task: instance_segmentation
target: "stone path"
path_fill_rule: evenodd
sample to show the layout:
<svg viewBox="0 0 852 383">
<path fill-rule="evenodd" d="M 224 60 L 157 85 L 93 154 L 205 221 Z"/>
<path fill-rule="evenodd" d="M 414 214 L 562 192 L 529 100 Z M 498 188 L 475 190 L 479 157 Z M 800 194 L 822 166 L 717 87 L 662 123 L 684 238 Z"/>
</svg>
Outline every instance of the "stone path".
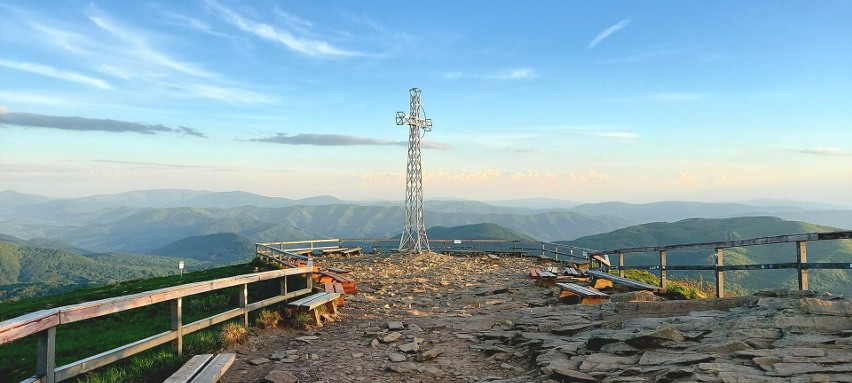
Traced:
<svg viewBox="0 0 852 383">
<path fill-rule="evenodd" d="M 319 259 L 322 266 L 345 267 L 358 282 L 359 295 L 349 296 L 338 320 L 313 331 L 278 329 L 263 333 L 237 348 L 238 357 L 223 382 L 548 382 L 852 382 L 852 301 L 797 292 L 792 296 L 755 296 L 702 301 L 661 301 L 635 302 L 630 299 L 645 299 L 642 294 L 616 294 L 611 303 L 594 306 L 576 306 L 557 303 L 558 289 L 539 287 L 526 278 L 526 269 L 535 265 L 531 259 L 504 258 L 501 265 L 491 265 L 482 257 L 456 257 L 426 253 L 418 256 L 368 255 L 346 258 L 331 256 Z"/>
</svg>

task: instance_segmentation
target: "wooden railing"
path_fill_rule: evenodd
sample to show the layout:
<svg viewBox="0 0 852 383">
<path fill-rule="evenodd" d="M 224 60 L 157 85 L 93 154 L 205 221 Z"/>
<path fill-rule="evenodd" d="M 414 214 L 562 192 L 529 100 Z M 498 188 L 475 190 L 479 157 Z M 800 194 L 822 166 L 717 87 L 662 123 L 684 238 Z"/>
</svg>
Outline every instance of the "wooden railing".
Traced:
<svg viewBox="0 0 852 383">
<path fill-rule="evenodd" d="M 244 325 L 248 327 L 249 312 L 295 297 L 310 293 L 312 286 L 312 262 L 308 260 L 308 266 L 248 274 L 215 280 L 192 283 L 135 294 L 43 310 L 0 322 L 0 345 L 33 335 L 38 337 L 36 375 L 23 382 L 29 383 L 40 382 L 51 383 L 65 380 L 143 351 L 171 342 L 179 355 L 183 353 L 183 335 L 206 328 L 233 318 L 240 317 Z M 55 367 L 56 330 L 58 326 L 150 305 L 169 301 L 171 309 L 170 330 L 59 367 Z M 239 307 L 191 323 L 183 324 L 182 298 L 193 295 L 227 288 L 239 286 Z M 270 298 L 255 302 L 248 303 L 248 285 L 265 280 L 280 280 L 280 293 Z M 293 291 L 288 291 L 287 276 L 306 275 L 307 287 Z"/>
<path fill-rule="evenodd" d="M 808 269 L 852 269 L 852 262 L 833 263 L 825 262 L 811 263 L 807 262 L 807 242 L 816 241 L 852 239 L 852 231 L 837 231 L 839 232 L 810 233 L 765 237 L 741 240 L 646 247 L 625 248 L 590 252 L 589 256 L 602 255 L 618 255 L 618 265 L 612 269 L 617 269 L 620 276 L 624 277 L 624 270 L 631 269 L 658 270 L 660 275 L 660 286 L 665 290 L 667 283 L 667 271 L 676 270 L 703 271 L 715 271 L 717 297 L 724 297 L 724 271 L 745 270 L 797 269 L 798 288 L 802 290 L 808 290 Z M 796 262 L 761 264 L 724 265 L 724 250 L 732 248 L 776 244 L 795 243 L 795 250 Z M 667 265 L 667 259 L 669 251 L 699 250 L 707 250 L 712 248 L 715 252 L 715 265 Z M 625 254 L 634 253 L 648 253 L 655 252 L 659 254 L 659 263 L 655 265 L 629 266 L 624 265 Z"/>
<path fill-rule="evenodd" d="M 558 244 L 547 242 L 485 239 L 445 240 L 431 239 L 429 241 L 431 250 L 438 252 L 469 251 L 478 251 L 498 253 L 514 253 L 526 256 L 539 256 L 580 263 L 588 261 L 588 252 L 594 250 L 562 244 Z M 399 244 L 399 238 L 349 238 L 340 240 L 340 247 L 349 247 L 360 246 L 373 251 L 397 251 Z"/>
</svg>

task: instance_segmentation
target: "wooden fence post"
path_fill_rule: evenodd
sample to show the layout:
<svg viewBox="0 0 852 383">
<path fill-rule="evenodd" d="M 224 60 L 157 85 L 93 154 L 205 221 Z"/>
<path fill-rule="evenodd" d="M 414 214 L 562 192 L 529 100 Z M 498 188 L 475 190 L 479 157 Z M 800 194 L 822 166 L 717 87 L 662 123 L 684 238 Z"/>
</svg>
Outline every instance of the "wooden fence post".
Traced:
<svg viewBox="0 0 852 383">
<path fill-rule="evenodd" d="M 666 266 L 666 250 L 660 250 L 659 254 L 660 258 L 660 285 L 662 289 L 667 289 Z"/>
<path fill-rule="evenodd" d="M 247 296 L 248 292 L 248 284 L 242 284 L 240 288 L 239 297 L 239 306 L 242 310 L 242 321 L 245 328 L 248 329 L 249 325 L 249 312 L 247 308 L 248 300 Z"/>
<path fill-rule="evenodd" d="M 285 275 L 280 281 L 280 295 L 284 295 L 286 296 L 288 292 L 287 281 L 287 276 Z"/>
<path fill-rule="evenodd" d="M 55 350 L 56 328 L 55 326 L 38 333 L 37 350 L 37 357 L 36 374 L 44 377 L 43 383 L 55 383 Z"/>
<path fill-rule="evenodd" d="M 541 244 L 541 256 L 543 257 L 547 256 L 545 254 L 545 244 L 543 241 Z"/>
<path fill-rule="evenodd" d="M 724 254 L 723 252 L 723 248 L 716 248 L 716 260 L 715 264 L 716 268 L 715 272 L 716 284 L 716 292 L 717 298 L 724 298 L 724 284 L 723 271 L 721 268 L 723 265 L 723 258 Z"/>
<path fill-rule="evenodd" d="M 619 259 L 618 262 L 619 272 L 619 276 L 623 278 L 624 276 L 624 254 L 623 252 L 619 252 L 618 255 Z"/>
<path fill-rule="evenodd" d="M 559 249 L 558 245 L 555 245 L 555 250 L 554 252 L 555 260 L 558 264 L 559 260 Z"/>
<path fill-rule="evenodd" d="M 173 351 L 174 349 L 179 357 L 183 357 L 182 321 L 182 298 L 181 297 L 171 300 L 170 304 L 171 310 L 171 330 L 176 331 L 176 340 L 172 343 Z"/>
<path fill-rule="evenodd" d="M 798 278 L 799 290 L 808 290 L 808 271 L 805 267 L 804 269 L 802 264 L 807 262 L 806 241 L 796 241 L 797 249 L 797 260 Z"/>
</svg>

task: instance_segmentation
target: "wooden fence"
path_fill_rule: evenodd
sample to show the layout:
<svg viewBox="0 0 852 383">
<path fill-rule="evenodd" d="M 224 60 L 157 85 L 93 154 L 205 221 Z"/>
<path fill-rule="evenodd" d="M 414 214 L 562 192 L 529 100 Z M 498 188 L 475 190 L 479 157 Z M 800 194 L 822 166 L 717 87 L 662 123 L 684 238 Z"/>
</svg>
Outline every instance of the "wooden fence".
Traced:
<svg viewBox="0 0 852 383">
<path fill-rule="evenodd" d="M 823 262 L 817 263 L 807 263 L 807 242 L 816 241 L 852 239 L 852 231 L 837 231 L 839 232 L 809 233 L 755 238 L 743 240 L 672 245 L 651 247 L 640 247 L 616 249 L 590 252 L 590 256 L 601 255 L 618 255 L 617 269 L 620 276 L 624 277 L 624 270 L 629 269 L 659 270 L 660 276 L 660 286 L 665 290 L 667 282 L 667 270 L 715 271 L 717 297 L 724 297 L 724 271 L 741 270 L 755 270 L 796 269 L 798 274 L 798 287 L 802 290 L 808 290 L 808 269 L 852 269 L 852 262 L 834 263 Z M 758 264 L 724 265 L 724 249 L 762 245 L 777 244 L 782 243 L 795 243 L 795 262 Z M 667 259 L 669 251 L 698 250 L 715 250 L 715 265 L 667 265 Z M 659 261 L 658 265 L 624 266 L 625 254 L 636 253 L 648 253 L 656 251 L 659 255 Z"/>
<path fill-rule="evenodd" d="M 38 336 L 36 374 L 22 383 L 44 382 L 51 383 L 65 380 L 143 351 L 171 342 L 179 355 L 183 354 L 183 335 L 206 328 L 233 318 L 240 317 L 244 325 L 248 328 L 249 312 L 295 297 L 310 293 L 312 288 L 311 270 L 312 262 L 308 260 L 308 266 L 249 274 L 176 286 L 130 295 L 43 310 L 0 322 L 0 345 L 32 335 Z M 170 319 L 171 330 L 83 359 L 59 367 L 55 367 L 56 330 L 58 326 L 150 305 L 170 301 Z M 239 307 L 191 323 L 183 324 L 183 297 L 227 288 L 239 286 Z M 280 280 L 280 293 L 273 297 L 255 302 L 248 302 L 248 285 L 265 280 Z M 305 275 L 308 287 L 288 292 L 287 277 L 293 275 Z"/>
</svg>

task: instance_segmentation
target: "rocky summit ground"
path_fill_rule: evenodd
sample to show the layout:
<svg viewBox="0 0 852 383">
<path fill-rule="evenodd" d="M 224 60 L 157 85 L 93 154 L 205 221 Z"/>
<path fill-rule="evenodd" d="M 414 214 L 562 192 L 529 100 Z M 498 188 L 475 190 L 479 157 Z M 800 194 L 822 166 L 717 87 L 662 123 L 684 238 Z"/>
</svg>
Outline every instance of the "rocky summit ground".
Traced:
<svg viewBox="0 0 852 383">
<path fill-rule="evenodd" d="M 704 301 L 649 301 L 647 295 L 632 293 L 614 295 L 613 301 L 600 305 L 570 305 L 558 302 L 559 289 L 536 286 L 525 274 L 535 260 L 505 257 L 498 266 L 489 264 L 484 257 L 473 256 L 376 254 L 350 257 L 329 256 L 317 259 L 322 267 L 333 266 L 348 269 L 358 282 L 358 295 L 348 295 L 339 317 L 320 328 L 302 331 L 285 328 L 264 331 L 236 348 L 239 357 L 222 381 L 227 382 L 540 382 L 852 382 L 852 300 L 798 291 Z"/>
</svg>

